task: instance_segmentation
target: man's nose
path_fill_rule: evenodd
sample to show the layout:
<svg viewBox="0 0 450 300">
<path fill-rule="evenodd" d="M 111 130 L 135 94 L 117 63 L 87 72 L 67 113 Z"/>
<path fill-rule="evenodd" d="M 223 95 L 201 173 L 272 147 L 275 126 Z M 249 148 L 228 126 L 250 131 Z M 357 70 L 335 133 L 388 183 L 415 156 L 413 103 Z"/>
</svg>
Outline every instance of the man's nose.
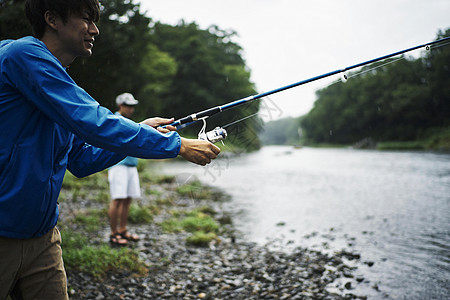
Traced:
<svg viewBox="0 0 450 300">
<path fill-rule="evenodd" d="M 88 30 L 90 34 L 93 34 L 91 35 L 95 36 L 99 35 L 99 30 L 95 23 L 93 22 L 91 23 L 90 24 Z"/>
</svg>

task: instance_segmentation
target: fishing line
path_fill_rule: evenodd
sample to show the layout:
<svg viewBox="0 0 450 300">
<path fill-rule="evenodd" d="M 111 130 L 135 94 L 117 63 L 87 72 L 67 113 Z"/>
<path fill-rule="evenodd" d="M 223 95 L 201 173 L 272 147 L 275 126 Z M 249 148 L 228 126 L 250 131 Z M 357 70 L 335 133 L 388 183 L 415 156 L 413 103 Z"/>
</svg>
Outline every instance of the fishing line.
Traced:
<svg viewBox="0 0 450 300">
<path fill-rule="evenodd" d="M 343 73 L 340 79 L 334 81 L 328 85 L 323 88 L 326 88 L 340 82 L 346 82 L 348 79 L 353 78 L 378 69 L 383 67 L 394 63 L 398 61 L 406 59 L 406 56 L 402 56 L 396 59 L 382 64 L 366 70 L 364 70 L 360 72 L 349 75 L 345 73 Z M 434 49 L 437 49 L 443 47 L 447 45 L 450 45 L 450 41 L 446 43 L 440 45 L 436 45 L 432 47 Z M 431 47 L 431 46 L 428 45 L 425 47 L 427 51 L 431 50 Z"/>
<path fill-rule="evenodd" d="M 433 45 L 432 49 L 433 48 L 434 49 L 440 48 L 447 45 L 450 45 L 450 42 L 448 42 L 438 45 Z M 429 47 L 425 50 L 429 50 L 431 49 L 431 46 L 427 46 Z"/>
<path fill-rule="evenodd" d="M 255 113 L 240 119 L 232 122 L 223 126 L 222 127 L 222 128 L 226 128 L 233 125 L 243 121 L 247 119 L 251 118 L 257 115 L 258 113 L 259 112 Z"/>
<path fill-rule="evenodd" d="M 261 98 L 302 85 L 331 76 L 338 74 L 343 74 L 344 79 L 347 71 L 393 57 L 421 48 L 424 48 L 429 51 L 431 46 L 445 41 L 449 45 L 450 37 L 446 37 L 441 39 L 409 48 L 356 64 L 351 66 L 326 73 L 284 86 L 270 91 L 246 97 L 223 105 L 210 108 L 200 112 L 198 112 L 177 120 L 169 125 L 176 127 L 182 125 L 187 126 L 200 120 L 203 120 L 204 124 L 204 128 L 201 133 L 203 138 L 212 141 L 208 138 L 211 136 L 216 140 L 216 138 L 226 138 L 226 131 L 222 128 L 218 127 L 210 132 L 205 132 L 206 128 L 206 119 L 213 115 L 223 112 L 223 111 Z"/>
<path fill-rule="evenodd" d="M 378 69 L 390 64 L 394 63 L 401 60 L 405 59 L 405 57 L 400 57 L 392 61 L 387 62 L 372 68 L 362 71 L 358 73 L 350 74 L 352 75 L 347 75 L 346 73 L 342 73 L 341 78 L 337 80 L 334 81 L 328 85 L 323 88 L 326 88 L 340 82 L 345 82 L 351 78 L 353 78 Z"/>
</svg>

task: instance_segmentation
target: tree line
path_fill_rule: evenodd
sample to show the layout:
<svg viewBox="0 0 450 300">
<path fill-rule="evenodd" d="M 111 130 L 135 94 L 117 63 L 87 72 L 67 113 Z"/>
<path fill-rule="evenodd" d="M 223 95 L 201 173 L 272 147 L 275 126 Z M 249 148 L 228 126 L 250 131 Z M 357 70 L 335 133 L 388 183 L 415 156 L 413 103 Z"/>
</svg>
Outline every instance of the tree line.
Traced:
<svg viewBox="0 0 450 300">
<path fill-rule="evenodd" d="M 305 115 L 298 118 L 273 121 L 267 124 L 261 137 L 264 144 L 354 144 L 368 139 L 371 143 L 384 142 L 408 142 L 426 139 L 433 135 L 440 134 L 440 139 L 445 139 L 445 147 L 450 148 L 450 45 L 433 46 L 423 55 L 416 59 L 407 56 L 397 57 L 367 65 L 360 70 L 347 74 L 349 79 L 345 82 L 337 82 L 316 92 L 317 98 L 311 111 Z M 436 40 L 450 35 L 450 28 L 445 31 L 439 30 Z"/>
<path fill-rule="evenodd" d="M 366 138 L 370 138 L 376 141 L 409 141 L 422 138 L 433 128 L 450 127 L 450 46 L 433 47 L 422 57 L 415 59 L 405 56 L 401 59 L 393 62 L 394 58 L 369 65 L 356 72 L 348 74 L 350 79 L 346 82 L 341 82 L 327 87 L 316 92 L 317 99 L 312 110 L 298 123 L 304 130 L 306 140 L 315 143 L 348 144 L 356 142 Z M 450 28 L 445 32 L 439 31 L 436 40 L 450 35 Z"/>
<path fill-rule="evenodd" d="M 242 57 L 242 47 L 232 40 L 238 34 L 231 30 L 224 30 L 214 25 L 202 30 L 196 23 L 187 23 L 181 20 L 174 26 L 154 21 L 144 13 L 141 13 L 140 4 L 133 1 L 121 0 L 102 0 L 101 5 L 101 17 L 98 23 L 100 34 L 96 39 L 92 56 L 88 58 L 77 58 L 67 71 L 73 79 L 101 104 L 113 111 L 117 109 L 115 103 L 115 97 L 122 92 L 131 92 L 140 102 L 136 109 L 135 119 L 140 120 L 153 116 L 159 116 L 180 118 L 205 109 L 232 101 L 255 93 L 254 85 L 250 80 L 250 71 Z M 23 11 L 24 0 L 1 0 L 0 5 L 0 39 L 15 39 L 32 34 Z M 237 129 L 239 133 L 232 142 L 249 150 L 260 148 L 258 136 L 261 124 L 259 118 L 251 118 L 242 123 Z M 208 131 L 217 125 L 222 125 L 258 111 L 260 105 L 256 102 L 210 118 L 208 122 Z M 190 135 L 198 132 L 202 124 L 196 124 L 185 129 L 180 133 Z"/>
</svg>

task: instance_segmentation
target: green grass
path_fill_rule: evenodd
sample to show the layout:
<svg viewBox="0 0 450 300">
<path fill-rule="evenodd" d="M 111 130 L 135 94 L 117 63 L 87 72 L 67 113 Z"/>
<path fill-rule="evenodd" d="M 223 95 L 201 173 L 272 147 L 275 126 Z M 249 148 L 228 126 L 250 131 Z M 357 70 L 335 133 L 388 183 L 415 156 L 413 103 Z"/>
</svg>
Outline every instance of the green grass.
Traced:
<svg viewBox="0 0 450 300">
<path fill-rule="evenodd" d="M 105 209 L 98 210 L 92 209 L 90 209 L 85 211 L 77 213 L 73 219 L 73 223 L 81 226 L 87 232 L 92 232 L 99 231 L 101 227 L 102 226 L 100 225 L 105 223 L 107 219 L 107 213 Z"/>
<path fill-rule="evenodd" d="M 107 169 L 103 171 L 99 172 L 83 178 L 78 178 L 73 175 L 69 172 L 66 172 L 63 182 L 62 188 L 65 189 L 81 188 L 88 189 L 108 189 Z"/>
<path fill-rule="evenodd" d="M 99 203 L 108 203 L 110 200 L 108 179 L 106 170 L 83 178 L 78 178 L 71 174 L 70 172 L 66 171 L 63 181 L 61 194 L 58 200 L 61 202 L 68 200 L 76 201 L 79 199 L 88 199 L 91 201 Z"/>
<path fill-rule="evenodd" d="M 128 218 L 129 222 L 133 224 L 146 223 L 151 223 L 153 219 L 154 212 L 151 207 L 147 207 L 132 203 L 130 206 L 129 214 Z"/>
<path fill-rule="evenodd" d="M 69 271 L 80 271 L 89 274 L 98 279 L 102 279 L 109 270 L 124 270 L 144 275 L 148 270 L 143 262 L 139 259 L 137 251 L 127 248 L 122 248 L 116 249 L 111 247 L 105 243 L 98 245 L 90 245 L 87 237 L 81 235 L 81 234 L 67 230 L 61 230 L 62 240 L 63 257 L 65 268 Z"/>
<path fill-rule="evenodd" d="M 213 240 L 217 239 L 217 237 L 216 233 L 212 232 L 204 233 L 206 232 L 200 231 L 196 231 L 190 236 L 186 239 L 187 244 L 198 246 L 206 246 Z"/>
<path fill-rule="evenodd" d="M 162 228 L 167 232 L 178 232 L 182 231 L 193 232 L 197 231 L 212 232 L 218 232 L 219 226 L 215 220 L 209 215 L 198 210 L 191 210 L 193 211 L 183 212 L 177 211 L 172 213 L 172 217 L 166 220 L 161 223 Z"/>
<path fill-rule="evenodd" d="M 176 191 L 180 196 L 184 197 L 188 197 L 193 199 L 198 200 L 206 199 L 214 201 L 225 201 L 229 199 L 224 193 L 220 191 L 204 185 L 199 181 L 194 181 L 177 187 Z"/>
<path fill-rule="evenodd" d="M 186 212 L 174 211 L 171 218 L 167 219 L 160 224 L 163 230 L 167 232 L 176 233 L 185 231 L 191 233 L 191 236 L 187 237 L 186 242 L 193 245 L 200 246 L 206 246 L 211 241 L 217 238 L 217 233 L 220 228 L 219 224 L 215 221 L 213 217 L 205 212 L 211 213 L 215 213 L 212 208 L 204 207 L 198 209 Z"/>
<path fill-rule="evenodd" d="M 429 150 L 446 151 L 450 151 L 450 128 L 434 128 L 428 130 L 424 133 L 420 139 L 413 141 L 398 142 L 394 141 L 390 142 L 381 142 L 377 144 L 377 149 L 382 150 Z"/>
<path fill-rule="evenodd" d="M 379 150 L 422 150 L 426 149 L 426 148 L 423 142 L 419 141 L 411 141 L 409 142 L 381 142 L 377 143 L 377 147 L 375 147 Z"/>
<path fill-rule="evenodd" d="M 81 272 L 89 274 L 98 279 L 103 278 L 108 271 L 128 271 L 140 275 L 145 275 L 148 271 L 144 262 L 140 260 L 137 252 L 129 248 L 111 248 L 109 244 L 104 242 L 93 242 L 91 238 L 92 234 L 98 234 L 104 224 L 108 224 L 107 211 L 106 207 L 102 209 L 89 209 L 77 212 L 72 219 L 66 221 L 66 223 L 60 222 L 62 240 L 63 258 L 67 272 Z M 144 222 L 150 220 L 152 215 L 150 209 L 135 206 L 130 212 L 134 221 Z M 76 231 L 70 229 L 67 223 L 78 225 Z"/>
<path fill-rule="evenodd" d="M 210 194 L 208 190 L 204 188 L 204 186 L 198 181 L 193 181 L 193 182 L 182 185 L 178 187 L 177 187 L 176 191 L 179 195 L 184 196 L 191 196 L 198 199 L 203 199 L 207 198 L 209 194 Z"/>
<path fill-rule="evenodd" d="M 183 218 L 180 223 L 181 227 L 186 231 L 192 233 L 197 231 L 210 232 L 216 232 L 219 228 L 219 227 L 215 220 L 211 217 L 205 214 L 199 213 L 194 215 Z"/>
<path fill-rule="evenodd" d="M 427 149 L 441 150 L 446 151 L 450 151 L 450 127 L 448 128 L 442 128 L 431 130 L 429 131 L 428 136 L 426 139 L 426 143 Z"/>
<path fill-rule="evenodd" d="M 108 271 L 128 271 L 136 273 L 140 275 L 145 275 L 148 270 L 143 261 L 140 260 L 138 254 L 135 250 L 128 248 L 111 248 L 109 244 L 102 242 L 94 244 L 86 233 L 82 230 L 80 232 L 71 230 L 63 224 L 61 226 L 61 246 L 63 250 L 63 254 L 64 266 L 68 272 L 83 272 L 91 275 L 97 279 L 103 278 Z M 83 218 L 78 214 L 75 218 L 78 223 L 84 226 L 84 231 L 88 227 L 92 225 L 93 220 L 94 216 L 88 216 L 88 218 Z M 98 217 L 96 221 L 98 224 Z"/>
</svg>

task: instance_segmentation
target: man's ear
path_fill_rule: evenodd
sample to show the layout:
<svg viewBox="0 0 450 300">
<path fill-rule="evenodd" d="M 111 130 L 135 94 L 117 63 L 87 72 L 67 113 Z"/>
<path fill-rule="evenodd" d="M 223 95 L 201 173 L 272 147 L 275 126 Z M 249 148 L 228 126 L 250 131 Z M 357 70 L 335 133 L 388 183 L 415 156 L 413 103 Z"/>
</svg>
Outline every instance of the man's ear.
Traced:
<svg viewBox="0 0 450 300">
<path fill-rule="evenodd" d="M 56 15 L 52 12 L 48 10 L 44 13 L 44 18 L 48 26 L 49 26 L 53 29 L 56 30 L 57 24 L 56 19 L 57 21 L 57 19 Z"/>
</svg>

